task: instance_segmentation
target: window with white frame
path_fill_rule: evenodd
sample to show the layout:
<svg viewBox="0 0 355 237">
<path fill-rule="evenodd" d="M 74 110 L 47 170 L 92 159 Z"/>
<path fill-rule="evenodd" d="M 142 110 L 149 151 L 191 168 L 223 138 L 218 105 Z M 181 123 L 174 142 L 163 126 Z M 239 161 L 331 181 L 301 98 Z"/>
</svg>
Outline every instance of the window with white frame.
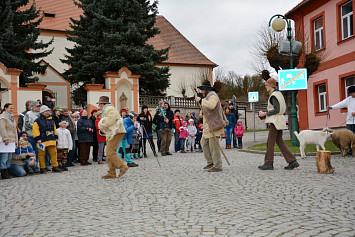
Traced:
<svg viewBox="0 0 355 237">
<path fill-rule="evenodd" d="M 323 21 L 323 17 L 320 17 L 314 21 L 314 31 L 315 49 L 316 51 L 324 48 L 324 40 Z"/>
<path fill-rule="evenodd" d="M 341 16 L 342 34 L 342 40 L 346 39 L 352 36 L 353 36 L 354 32 L 353 31 L 353 7 L 352 0 L 342 5 L 341 6 Z"/>
<path fill-rule="evenodd" d="M 318 85 L 318 94 L 319 108 L 319 112 L 323 112 L 326 111 L 327 106 L 326 97 L 326 84 L 320 84 L 322 85 Z"/>
<path fill-rule="evenodd" d="M 354 80 L 354 76 L 355 75 L 344 78 L 345 86 L 345 91 L 346 99 L 349 95 L 348 92 L 348 88 L 351 86 L 355 85 Z"/>
</svg>

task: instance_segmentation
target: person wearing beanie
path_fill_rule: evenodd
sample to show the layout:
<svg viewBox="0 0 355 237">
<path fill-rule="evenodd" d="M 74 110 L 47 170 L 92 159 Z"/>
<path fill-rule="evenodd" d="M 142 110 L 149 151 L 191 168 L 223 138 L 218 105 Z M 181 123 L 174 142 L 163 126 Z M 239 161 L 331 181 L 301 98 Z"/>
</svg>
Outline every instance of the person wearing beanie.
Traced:
<svg viewBox="0 0 355 237">
<path fill-rule="evenodd" d="M 51 98 L 52 97 L 46 96 L 46 98 L 43 104 L 47 106 L 50 110 L 53 110 L 54 106 L 54 104 Z"/>
<path fill-rule="evenodd" d="M 234 129 L 234 133 L 237 138 L 238 142 L 238 146 L 237 147 L 238 149 L 242 149 L 242 140 L 244 133 L 244 127 L 241 119 L 239 119 L 238 118 L 237 123 Z"/>
<path fill-rule="evenodd" d="M 355 87 L 354 85 L 347 87 L 347 91 L 348 97 L 338 103 L 328 107 L 327 110 L 329 113 L 329 110 L 334 109 L 347 108 L 346 128 L 350 130 L 354 133 L 355 133 Z M 350 146 L 349 144 L 349 154 L 352 154 L 351 144 Z"/>
<path fill-rule="evenodd" d="M 45 161 L 45 157 L 47 151 L 50 157 L 53 168 L 52 169 L 53 172 L 60 172 L 61 170 L 59 169 L 57 159 L 56 142 L 58 138 L 55 123 L 53 119 L 50 115 L 52 111 L 46 105 L 42 105 L 40 109 L 40 113 L 41 113 L 40 117 L 36 119 L 33 125 L 32 134 L 33 132 L 33 137 L 37 143 L 39 161 L 40 169 L 41 173 L 46 173 L 47 171 Z"/>
<path fill-rule="evenodd" d="M 190 118 L 188 122 L 189 122 L 189 125 L 187 129 L 188 133 L 188 136 L 186 144 L 186 151 L 189 152 L 194 152 L 195 146 L 195 141 L 197 132 L 197 128 L 196 128 L 194 119 Z"/>
<path fill-rule="evenodd" d="M 80 116 L 81 116 L 77 124 L 77 130 L 79 146 L 80 154 L 80 164 L 84 166 L 92 164 L 89 161 L 90 148 L 91 144 L 93 141 L 94 125 L 90 119 L 88 119 L 88 114 L 87 110 L 83 109 L 80 112 Z"/>
<path fill-rule="evenodd" d="M 173 124 L 174 114 L 168 102 L 164 102 L 163 105 L 165 109 L 165 119 L 162 114 L 157 111 L 157 120 L 159 124 L 159 128 L 161 136 L 161 147 L 160 151 L 162 155 L 162 156 L 171 155 L 173 154 L 169 152 L 169 150 L 171 141 Z"/>
<path fill-rule="evenodd" d="M 61 121 L 60 118 L 61 112 L 64 110 L 59 106 L 55 106 L 53 109 L 53 118 L 55 122 L 57 129 L 59 126 L 59 122 Z"/>
<path fill-rule="evenodd" d="M 259 111 L 259 117 L 265 117 L 266 115 L 265 123 L 270 123 L 269 128 L 270 128 L 267 141 L 267 151 L 265 157 L 264 164 L 258 167 L 259 169 L 264 170 L 273 170 L 274 156 L 274 148 L 275 142 L 279 147 L 288 165 L 283 169 L 287 170 L 291 170 L 298 167 L 299 164 L 294 156 L 282 138 L 283 130 L 286 129 L 286 122 L 284 114 L 286 111 L 286 104 L 283 96 L 281 92 L 277 90 L 276 80 L 270 77 L 265 83 L 266 90 L 268 91 L 270 95 L 268 99 L 267 112 Z"/>
<path fill-rule="evenodd" d="M 147 138 L 154 155 L 155 154 L 156 154 L 155 146 L 153 140 L 152 125 L 153 127 L 153 119 L 149 111 L 147 106 L 143 105 L 142 107 L 142 111 L 137 118 L 137 121 L 140 123 L 141 131 L 143 135 L 143 147 L 142 145 L 143 150 L 143 154 L 144 158 L 148 157 L 146 151 L 146 144 Z"/>
<path fill-rule="evenodd" d="M 23 139 L 19 139 L 18 145 L 19 143 L 19 145 L 16 149 L 11 161 L 10 172 L 11 175 L 16 177 L 20 177 L 25 176 L 28 174 L 40 173 L 37 167 L 36 166 L 36 159 L 34 151 L 30 145 L 27 141 Z"/>
<path fill-rule="evenodd" d="M 123 120 L 120 115 L 119 111 L 109 102 L 109 97 L 105 96 L 101 96 L 98 103 L 99 107 L 102 112 L 102 118 L 99 122 L 98 127 L 100 130 L 100 134 L 106 136 L 107 145 L 106 147 L 106 151 L 108 170 L 106 175 L 101 178 L 106 179 L 116 178 L 116 169 L 120 170 L 118 177 L 122 176 L 128 171 L 128 166 L 122 161 L 117 153 L 117 149 L 119 144 L 122 140 L 126 132 L 123 124 Z"/>
<path fill-rule="evenodd" d="M 126 132 L 126 133 L 119 145 L 117 150 L 117 154 L 119 155 L 121 159 L 123 159 L 127 162 L 127 166 L 130 167 L 135 167 L 139 166 L 132 160 L 132 139 L 133 131 L 138 125 L 137 118 L 137 114 L 133 111 L 129 113 L 129 117 L 123 119 L 123 124 L 125 128 Z"/>
<path fill-rule="evenodd" d="M 63 120 L 59 124 L 60 127 L 57 128 L 58 139 L 57 146 L 57 157 L 58 165 L 62 171 L 68 171 L 67 164 L 67 159 L 68 153 L 73 147 L 73 143 L 71 135 L 69 130 L 67 129 L 66 128 L 68 124 L 67 122 Z"/>
<path fill-rule="evenodd" d="M 91 112 L 91 115 L 89 119 L 91 120 L 93 125 L 94 125 L 93 139 L 93 143 L 92 141 L 91 145 L 93 148 L 92 157 L 93 155 L 93 161 L 96 162 L 97 162 L 98 154 L 98 144 L 97 133 L 95 125 L 96 118 L 98 110 L 97 109 L 93 109 Z"/>
<path fill-rule="evenodd" d="M 32 101 L 31 104 L 31 111 L 27 112 L 24 117 L 24 122 L 23 131 L 26 131 L 28 135 L 28 141 L 31 145 L 35 152 L 36 156 L 36 160 L 37 164 L 39 162 L 38 157 L 37 141 L 33 138 L 32 130 L 33 126 L 35 120 L 40 117 L 40 109 L 41 105 L 36 101 Z"/>
<path fill-rule="evenodd" d="M 73 145 L 73 149 L 70 151 L 69 152 L 67 158 L 67 164 L 65 165 L 69 166 L 67 167 L 74 166 L 73 162 L 75 154 L 76 148 L 77 150 L 77 145 L 75 142 L 75 136 L 77 132 L 77 127 L 75 123 L 73 118 L 70 115 L 70 113 L 67 107 L 61 107 L 62 109 L 62 113 L 60 117 L 60 121 L 64 120 L 68 123 L 67 128 L 70 132 L 72 137 Z"/>
</svg>

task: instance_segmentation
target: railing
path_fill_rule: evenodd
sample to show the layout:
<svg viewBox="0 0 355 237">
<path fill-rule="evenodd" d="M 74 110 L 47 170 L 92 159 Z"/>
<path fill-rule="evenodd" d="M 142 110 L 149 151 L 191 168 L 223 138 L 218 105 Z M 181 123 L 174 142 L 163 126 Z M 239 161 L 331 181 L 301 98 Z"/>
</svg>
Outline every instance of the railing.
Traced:
<svg viewBox="0 0 355 237">
<path fill-rule="evenodd" d="M 156 107 L 161 100 L 168 102 L 172 107 L 187 108 L 198 108 L 198 106 L 195 101 L 195 100 L 191 98 L 192 99 L 179 97 L 168 96 L 170 97 L 156 96 L 141 96 L 140 95 L 139 100 L 140 105 L 146 105 L 149 107 Z"/>
</svg>

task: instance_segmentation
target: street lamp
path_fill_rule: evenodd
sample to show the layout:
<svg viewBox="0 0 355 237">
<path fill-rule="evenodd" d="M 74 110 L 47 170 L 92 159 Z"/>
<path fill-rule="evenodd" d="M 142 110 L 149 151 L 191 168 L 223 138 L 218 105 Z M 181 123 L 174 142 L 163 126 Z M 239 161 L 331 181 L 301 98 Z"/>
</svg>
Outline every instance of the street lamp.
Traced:
<svg viewBox="0 0 355 237">
<path fill-rule="evenodd" d="M 273 16 L 272 16 L 269 21 L 269 27 L 270 27 L 272 19 L 276 18 L 272 23 L 272 27 L 275 31 L 279 32 L 283 30 L 285 27 L 287 22 L 287 38 L 289 41 L 290 49 L 289 53 L 290 59 L 290 69 L 293 69 L 293 58 L 292 41 L 292 37 L 291 20 L 287 19 L 284 15 L 278 14 Z M 293 89 L 292 91 L 292 105 L 291 109 L 292 129 L 293 133 L 292 134 L 292 146 L 298 146 L 298 142 L 297 138 L 294 133 L 294 131 L 298 131 L 298 125 L 297 112 L 295 104 L 295 93 Z"/>
</svg>

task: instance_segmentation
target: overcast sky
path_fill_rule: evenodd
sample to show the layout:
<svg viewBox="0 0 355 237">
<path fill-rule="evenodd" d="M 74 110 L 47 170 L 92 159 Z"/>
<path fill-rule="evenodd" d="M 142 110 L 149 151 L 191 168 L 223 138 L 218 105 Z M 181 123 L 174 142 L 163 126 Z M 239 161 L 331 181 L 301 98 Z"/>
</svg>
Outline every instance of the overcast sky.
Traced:
<svg viewBox="0 0 355 237">
<path fill-rule="evenodd" d="M 198 0 L 159 0 L 159 14 L 164 16 L 171 23 L 193 44 L 208 58 L 226 71 L 233 71 L 240 75 L 249 74 L 255 74 L 249 64 L 252 59 L 250 55 L 251 44 L 256 35 L 257 30 L 268 22 L 271 17 L 276 14 L 284 14 L 297 5 L 302 0 Z"/>
</svg>

